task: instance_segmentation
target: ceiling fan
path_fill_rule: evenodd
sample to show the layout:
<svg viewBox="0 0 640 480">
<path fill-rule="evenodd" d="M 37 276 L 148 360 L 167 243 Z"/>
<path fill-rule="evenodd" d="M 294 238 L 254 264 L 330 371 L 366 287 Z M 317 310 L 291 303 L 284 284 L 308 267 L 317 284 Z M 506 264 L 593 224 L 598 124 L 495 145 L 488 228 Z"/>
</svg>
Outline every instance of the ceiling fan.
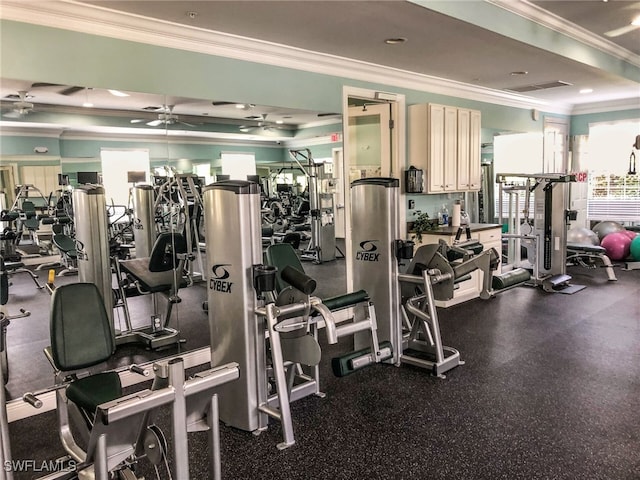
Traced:
<svg viewBox="0 0 640 480">
<path fill-rule="evenodd" d="M 268 122 L 266 121 L 268 114 L 264 113 L 264 114 L 248 117 L 244 117 L 250 120 L 257 120 L 257 123 L 252 125 L 240 125 L 239 130 L 244 133 L 253 133 L 261 131 L 269 131 L 279 129 L 282 127 L 276 122 Z"/>
<path fill-rule="evenodd" d="M 140 123 L 146 123 L 146 125 L 154 127 L 162 125 L 168 125 L 181 124 L 190 127 L 195 127 L 195 125 L 179 120 L 178 116 L 172 113 L 175 105 L 164 105 L 160 107 L 147 107 L 144 109 L 158 112 L 158 118 L 154 120 L 148 121 L 148 119 L 133 119 L 129 122 L 133 124 Z"/>
<path fill-rule="evenodd" d="M 27 91 L 18 91 L 18 100 L 12 104 L 12 110 L 2 116 L 9 118 L 21 118 L 31 112 L 34 108 L 34 104 L 26 100 L 30 97 Z"/>
<path fill-rule="evenodd" d="M 638 16 L 634 17 L 630 24 L 626 25 L 622 27 L 605 32 L 604 35 L 612 38 L 620 36 L 631 32 L 635 30 L 640 28 L 640 15 L 636 15 Z M 636 3 L 631 8 L 639 8 L 640 4 Z"/>
</svg>

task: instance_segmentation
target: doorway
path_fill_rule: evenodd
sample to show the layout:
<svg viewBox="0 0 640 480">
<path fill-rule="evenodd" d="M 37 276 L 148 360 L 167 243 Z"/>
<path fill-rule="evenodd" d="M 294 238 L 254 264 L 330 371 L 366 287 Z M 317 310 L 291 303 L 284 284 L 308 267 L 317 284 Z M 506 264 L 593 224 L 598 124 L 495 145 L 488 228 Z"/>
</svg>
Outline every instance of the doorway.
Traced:
<svg viewBox="0 0 640 480">
<path fill-rule="evenodd" d="M 345 255 L 348 261 L 351 253 L 351 220 L 350 187 L 351 182 L 359 178 L 378 177 L 391 177 L 399 179 L 405 166 L 406 137 L 405 116 L 405 95 L 348 87 L 343 88 L 343 139 L 343 160 L 342 171 L 340 175 L 344 194 Z M 346 276 L 348 290 L 353 289 L 353 276 L 351 268 L 351 262 L 347 261 Z M 405 196 L 400 194 L 399 218 L 406 219 Z"/>
</svg>

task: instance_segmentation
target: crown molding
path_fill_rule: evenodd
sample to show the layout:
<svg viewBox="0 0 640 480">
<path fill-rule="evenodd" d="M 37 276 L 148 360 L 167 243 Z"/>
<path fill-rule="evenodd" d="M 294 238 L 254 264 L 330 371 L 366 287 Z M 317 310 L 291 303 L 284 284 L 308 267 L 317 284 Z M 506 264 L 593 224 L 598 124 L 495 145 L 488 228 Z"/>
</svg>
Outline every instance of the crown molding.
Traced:
<svg viewBox="0 0 640 480">
<path fill-rule="evenodd" d="M 638 116 L 640 117 L 640 97 L 635 99 L 635 106 L 633 103 L 633 99 L 622 99 L 588 104 L 576 105 L 571 112 L 572 115 L 577 115 L 601 113 L 614 111 L 635 110 L 639 112 Z"/>
<path fill-rule="evenodd" d="M 629 63 L 640 68 L 640 56 L 630 51 L 575 24 L 568 22 L 564 19 L 526 0 L 515 1 L 511 0 L 486 0 L 487 2 L 561 34 L 574 39 L 588 46 L 599 50 L 609 55 Z"/>
<path fill-rule="evenodd" d="M 33 124 L 29 123 L 23 123 L 7 124 L 15 122 L 9 122 L 0 121 L 0 136 L 11 136 L 15 137 L 19 136 L 38 137 L 49 137 L 58 139 L 64 133 L 64 128 L 53 126 L 49 124 L 37 124 L 35 128 L 37 128 L 37 133 L 34 134 Z"/>
<path fill-rule="evenodd" d="M 499 90 L 476 86 L 460 82 L 370 63 L 259 40 L 144 17 L 68 0 L 61 0 L 54 2 L 28 2 L 12 0 L 2 0 L 0 18 L 15 21 L 95 35 L 218 56 L 251 62 L 369 82 L 517 108 L 534 108 L 551 113 L 570 114 L 572 105 L 560 104 Z"/>
</svg>

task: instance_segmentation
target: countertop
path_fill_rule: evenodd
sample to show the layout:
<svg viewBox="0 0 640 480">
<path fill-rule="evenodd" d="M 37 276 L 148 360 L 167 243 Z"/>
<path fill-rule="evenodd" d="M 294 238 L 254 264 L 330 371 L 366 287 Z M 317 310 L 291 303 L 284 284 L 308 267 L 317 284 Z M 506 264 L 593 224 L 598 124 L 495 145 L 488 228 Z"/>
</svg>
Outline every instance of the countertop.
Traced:
<svg viewBox="0 0 640 480">
<path fill-rule="evenodd" d="M 436 229 L 422 232 L 422 235 L 456 235 L 459 227 L 445 226 L 440 226 Z M 469 226 L 471 231 L 475 232 L 493 229 L 496 228 L 502 228 L 501 224 L 481 223 L 471 223 Z M 464 234 L 464 227 L 463 225 L 463 236 Z M 408 233 L 412 233 L 411 231 Z"/>
</svg>

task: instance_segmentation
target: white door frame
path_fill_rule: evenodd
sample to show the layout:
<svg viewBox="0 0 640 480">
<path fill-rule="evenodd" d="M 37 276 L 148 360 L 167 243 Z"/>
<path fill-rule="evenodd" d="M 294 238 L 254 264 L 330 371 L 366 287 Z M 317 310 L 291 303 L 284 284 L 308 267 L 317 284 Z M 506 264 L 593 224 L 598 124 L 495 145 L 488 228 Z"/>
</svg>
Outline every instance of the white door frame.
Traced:
<svg viewBox="0 0 640 480">
<path fill-rule="evenodd" d="M 341 173 L 344 191 L 345 205 L 344 211 L 345 217 L 345 247 L 347 291 L 351 291 L 353 287 L 353 274 L 351 266 L 351 212 L 349 174 L 350 169 L 349 132 L 349 119 L 348 114 L 349 110 L 348 99 L 353 96 L 378 102 L 382 100 L 389 101 L 392 106 L 392 117 L 394 121 L 394 127 L 392 131 L 391 154 L 391 175 L 395 178 L 401 179 L 402 173 L 406 167 L 406 100 L 403 94 L 389 93 L 355 87 L 343 86 L 343 169 Z M 400 195 L 399 217 L 403 223 L 401 231 L 405 231 L 406 206 L 405 195 L 402 191 Z M 387 95 L 379 95 L 382 93 Z"/>
</svg>

